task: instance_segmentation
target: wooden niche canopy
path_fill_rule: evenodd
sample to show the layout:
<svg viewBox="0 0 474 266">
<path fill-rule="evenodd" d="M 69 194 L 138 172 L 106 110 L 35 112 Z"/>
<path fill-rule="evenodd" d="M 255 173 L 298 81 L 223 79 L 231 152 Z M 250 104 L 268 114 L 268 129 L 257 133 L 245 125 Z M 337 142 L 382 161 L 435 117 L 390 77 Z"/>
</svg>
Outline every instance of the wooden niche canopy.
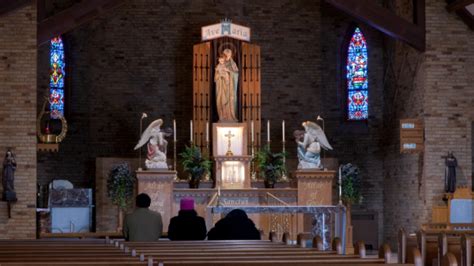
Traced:
<svg viewBox="0 0 474 266">
<path fill-rule="evenodd" d="M 239 78 L 237 94 L 237 114 L 239 122 L 247 123 L 247 128 L 250 128 L 251 121 L 254 121 L 254 138 L 256 147 L 260 147 L 261 113 L 261 65 L 260 46 L 249 43 L 250 35 L 247 40 L 236 39 L 230 34 L 226 34 L 210 40 L 204 41 L 193 46 L 193 136 L 194 144 L 203 149 L 206 147 L 206 126 L 218 121 L 218 117 L 216 108 L 214 74 L 216 64 L 219 57 L 226 48 L 232 51 L 233 58 L 239 69 Z M 247 130 L 247 139 L 251 139 L 251 131 Z M 219 27 L 229 21 L 225 21 L 220 24 L 210 25 Z M 240 26 L 233 23 L 232 26 Z M 213 136 L 209 136 L 211 140 Z"/>
</svg>

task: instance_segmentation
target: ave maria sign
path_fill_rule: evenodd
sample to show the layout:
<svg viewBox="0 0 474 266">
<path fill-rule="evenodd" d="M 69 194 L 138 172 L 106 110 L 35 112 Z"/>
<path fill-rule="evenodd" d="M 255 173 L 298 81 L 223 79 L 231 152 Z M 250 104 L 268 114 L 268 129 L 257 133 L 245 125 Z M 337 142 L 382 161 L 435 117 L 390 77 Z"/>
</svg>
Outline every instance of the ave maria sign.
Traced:
<svg viewBox="0 0 474 266">
<path fill-rule="evenodd" d="M 220 23 L 202 27 L 201 30 L 202 41 L 206 41 L 226 36 L 244 41 L 250 42 L 250 28 L 235 24 L 234 24 L 229 20 L 224 20 Z"/>
</svg>

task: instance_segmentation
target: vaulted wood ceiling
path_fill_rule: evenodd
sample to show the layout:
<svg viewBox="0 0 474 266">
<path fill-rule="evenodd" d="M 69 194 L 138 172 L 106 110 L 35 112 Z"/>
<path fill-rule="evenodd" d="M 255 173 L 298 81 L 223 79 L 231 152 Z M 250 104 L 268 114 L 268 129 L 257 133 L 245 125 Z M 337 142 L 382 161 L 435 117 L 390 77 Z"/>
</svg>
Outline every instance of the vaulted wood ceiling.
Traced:
<svg viewBox="0 0 474 266">
<path fill-rule="evenodd" d="M 446 8 L 448 12 L 455 13 L 469 26 L 471 30 L 474 30 L 474 0 L 446 0 L 447 4 Z"/>
</svg>

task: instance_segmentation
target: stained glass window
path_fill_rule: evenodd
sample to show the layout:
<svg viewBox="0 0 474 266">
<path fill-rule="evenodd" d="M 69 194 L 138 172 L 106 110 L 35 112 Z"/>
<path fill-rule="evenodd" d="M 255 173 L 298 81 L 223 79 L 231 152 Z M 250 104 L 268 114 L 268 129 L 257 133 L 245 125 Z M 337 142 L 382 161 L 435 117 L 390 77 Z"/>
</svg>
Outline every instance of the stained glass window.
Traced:
<svg viewBox="0 0 474 266">
<path fill-rule="evenodd" d="M 347 70 L 346 76 L 347 80 L 347 100 L 348 120 L 364 120 L 368 119 L 368 85 L 367 64 L 368 58 L 367 51 L 366 40 L 360 29 L 356 28 L 352 36 L 348 47 L 347 62 L 346 66 Z"/>
<path fill-rule="evenodd" d="M 49 98 L 50 106 L 50 117 L 53 119 L 58 119 L 64 115 L 64 82 L 65 72 L 64 49 L 62 40 L 59 36 L 51 39 L 50 54 L 50 94 Z"/>
</svg>

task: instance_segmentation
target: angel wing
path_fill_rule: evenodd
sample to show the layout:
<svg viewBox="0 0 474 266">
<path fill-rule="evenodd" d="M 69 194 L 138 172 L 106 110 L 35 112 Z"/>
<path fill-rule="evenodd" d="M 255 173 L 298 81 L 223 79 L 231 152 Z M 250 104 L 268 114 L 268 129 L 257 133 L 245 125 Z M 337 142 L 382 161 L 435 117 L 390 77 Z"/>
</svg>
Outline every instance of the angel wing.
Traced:
<svg viewBox="0 0 474 266">
<path fill-rule="evenodd" d="M 146 144 L 153 135 L 151 134 L 153 133 L 152 130 L 156 128 L 158 128 L 159 129 L 163 123 L 163 121 L 162 119 L 158 119 L 154 121 L 153 121 L 142 134 L 142 135 L 138 143 L 135 147 L 134 150 L 136 150 Z"/>
<path fill-rule="evenodd" d="M 305 122 L 307 129 L 308 133 L 317 141 L 320 143 L 321 147 L 322 147 L 327 150 L 331 150 L 333 149 L 331 145 L 330 145 L 324 132 L 321 127 L 317 124 L 313 122 L 309 121 Z"/>
</svg>

